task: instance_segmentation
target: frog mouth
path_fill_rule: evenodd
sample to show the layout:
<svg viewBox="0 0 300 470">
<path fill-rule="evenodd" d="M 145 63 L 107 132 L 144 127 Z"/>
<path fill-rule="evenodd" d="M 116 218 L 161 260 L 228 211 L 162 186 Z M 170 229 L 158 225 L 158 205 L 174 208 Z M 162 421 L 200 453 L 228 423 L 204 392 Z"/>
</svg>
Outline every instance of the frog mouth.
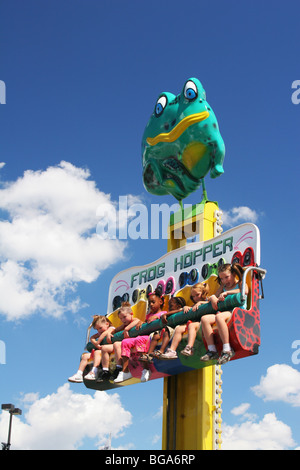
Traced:
<svg viewBox="0 0 300 470">
<path fill-rule="evenodd" d="M 144 171 L 143 176 L 144 183 L 147 190 L 156 194 L 159 189 L 160 195 L 167 194 L 172 194 L 177 200 L 181 200 L 188 194 L 192 192 L 199 187 L 200 182 L 189 171 L 176 157 L 171 156 L 162 162 L 152 159 L 150 159 Z"/>
<path fill-rule="evenodd" d="M 149 137 L 147 139 L 147 143 L 151 146 L 155 145 L 162 142 L 173 142 L 178 139 L 181 135 L 187 128 L 193 124 L 203 121 L 209 117 L 209 111 L 202 111 L 204 112 L 197 113 L 187 116 L 180 121 L 169 133 L 161 133 L 154 137 L 153 138 Z"/>
</svg>

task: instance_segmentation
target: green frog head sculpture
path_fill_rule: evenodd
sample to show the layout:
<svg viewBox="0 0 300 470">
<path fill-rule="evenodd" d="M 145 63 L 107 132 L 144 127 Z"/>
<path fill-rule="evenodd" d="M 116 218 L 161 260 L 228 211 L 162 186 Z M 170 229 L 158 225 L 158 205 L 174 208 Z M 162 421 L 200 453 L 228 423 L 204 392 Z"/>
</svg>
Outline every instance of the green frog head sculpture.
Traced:
<svg viewBox="0 0 300 470">
<path fill-rule="evenodd" d="M 223 173 L 223 162 L 225 154 L 225 148 L 214 112 L 206 101 L 206 95 L 200 80 L 191 77 L 185 84 L 181 93 L 177 96 L 169 92 L 161 93 L 156 102 L 154 110 L 145 129 L 142 141 L 143 173 L 143 179 L 146 190 L 152 194 L 161 195 L 172 194 L 179 202 L 198 188 L 206 174 L 210 171 L 210 177 L 215 178 Z"/>
</svg>

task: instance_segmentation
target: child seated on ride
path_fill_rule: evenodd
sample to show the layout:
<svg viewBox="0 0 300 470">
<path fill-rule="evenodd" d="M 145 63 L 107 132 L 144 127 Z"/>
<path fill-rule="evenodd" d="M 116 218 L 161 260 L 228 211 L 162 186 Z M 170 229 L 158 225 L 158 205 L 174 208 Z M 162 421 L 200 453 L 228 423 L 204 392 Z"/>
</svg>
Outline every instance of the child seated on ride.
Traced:
<svg viewBox="0 0 300 470">
<path fill-rule="evenodd" d="M 148 354 L 144 354 L 140 359 L 142 361 L 149 362 L 153 362 L 153 357 L 159 358 L 165 351 L 170 341 L 173 337 L 175 332 L 175 328 L 168 326 L 167 321 L 167 317 L 176 313 L 180 312 L 186 304 L 184 297 L 172 297 L 169 301 L 169 311 L 164 313 L 160 317 L 162 321 L 166 326 L 162 331 L 154 332 L 152 338 L 150 334 L 151 339 L 150 348 L 149 346 Z M 162 343 L 160 349 L 155 349 L 161 339 L 162 339 Z"/>
<path fill-rule="evenodd" d="M 200 327 L 200 322 L 189 322 L 188 324 L 182 325 L 178 325 L 175 329 L 174 336 L 170 348 L 168 348 L 166 352 L 160 356 L 160 359 L 174 359 L 179 358 L 176 351 L 179 344 L 182 339 L 184 334 L 187 328 L 188 334 L 188 343 L 185 347 L 180 353 L 186 356 L 190 356 L 193 355 L 193 348 L 197 333 Z M 194 304 L 192 308 L 193 311 L 196 311 L 200 305 L 208 303 L 207 297 L 209 292 L 209 287 L 207 283 L 203 282 L 202 283 L 198 283 L 191 287 L 190 297 Z M 183 308 L 184 313 L 190 312 L 191 307 L 185 305 Z"/>
<path fill-rule="evenodd" d="M 123 302 L 118 312 L 118 316 L 122 324 L 118 327 L 111 333 L 107 334 L 107 342 L 111 343 L 111 340 L 114 334 L 120 331 L 124 331 L 124 339 L 130 339 L 128 333 L 131 328 L 138 327 L 142 322 L 138 318 L 134 318 L 132 309 L 130 303 L 126 301 L 127 302 Z M 120 381 L 127 380 L 132 376 L 126 375 L 129 371 L 128 366 L 127 368 L 125 363 L 124 368 L 124 373 L 123 371 L 122 350 L 121 346 L 123 341 L 115 341 L 112 346 L 115 353 L 116 367 L 114 381 L 118 378 Z M 120 380 L 121 378 L 124 380 Z"/>
<path fill-rule="evenodd" d="M 93 328 L 97 330 L 97 333 L 90 338 L 90 342 L 92 343 L 95 349 L 93 349 L 92 353 L 85 353 L 82 355 L 78 371 L 74 375 L 68 379 L 70 382 L 79 383 L 83 383 L 83 373 L 90 359 L 93 358 L 93 367 L 91 371 L 85 376 L 85 379 L 90 380 L 95 380 L 97 375 L 98 369 L 102 360 L 103 371 L 106 369 L 107 357 L 109 361 L 109 353 L 113 352 L 113 345 L 101 345 L 102 340 L 115 329 L 105 315 L 95 315 L 91 324 L 89 328 Z M 108 372 L 108 365 L 107 370 Z"/>
<path fill-rule="evenodd" d="M 206 362 L 214 359 L 218 359 L 218 364 L 223 364 L 229 361 L 234 356 L 234 352 L 231 347 L 229 341 L 229 330 L 226 322 L 232 316 L 232 311 L 226 311 L 222 312 L 216 312 L 216 314 L 210 314 L 202 317 L 201 321 L 203 334 L 208 346 L 208 350 L 205 355 L 200 358 L 200 360 Z M 214 309 L 217 310 L 219 301 L 224 301 L 226 296 L 239 293 L 241 289 L 243 274 L 244 270 L 238 263 L 221 265 L 218 269 L 218 279 L 219 287 L 214 295 L 212 295 L 209 299 Z M 221 356 L 219 357 L 214 341 L 213 330 L 212 326 L 215 322 L 223 345 Z M 246 283 L 245 294 L 248 295 L 248 287 Z M 246 299 L 242 308 L 246 308 L 247 301 Z"/>
<path fill-rule="evenodd" d="M 148 352 L 150 343 L 150 335 L 142 335 L 133 338 L 125 337 L 120 344 L 120 342 L 114 343 L 116 356 L 122 358 L 122 370 L 114 381 L 116 384 L 132 378 L 132 374 L 129 370 L 129 359 L 133 348 L 140 356 Z M 164 304 L 164 298 L 155 292 L 153 292 L 148 297 L 150 309 L 149 313 L 146 316 L 146 323 L 150 323 L 160 317 L 164 313 L 161 308 Z M 151 373 L 145 362 L 141 378 L 141 382 L 145 382 L 149 380 Z M 131 328 L 134 326 L 139 329 L 142 323 L 140 322 L 130 327 L 131 323 L 127 328 Z"/>
</svg>

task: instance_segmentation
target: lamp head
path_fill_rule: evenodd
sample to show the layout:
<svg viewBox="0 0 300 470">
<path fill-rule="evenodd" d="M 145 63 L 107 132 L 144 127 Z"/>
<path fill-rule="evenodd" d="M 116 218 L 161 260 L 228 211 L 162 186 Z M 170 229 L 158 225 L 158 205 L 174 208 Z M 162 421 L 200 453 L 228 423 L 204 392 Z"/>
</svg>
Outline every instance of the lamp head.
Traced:
<svg viewBox="0 0 300 470">
<path fill-rule="evenodd" d="M 22 410 L 18 408 L 14 408 L 16 407 L 12 404 L 2 404 L 1 406 L 2 410 L 10 412 L 13 415 L 22 415 Z"/>
<path fill-rule="evenodd" d="M 2 410 L 9 411 L 13 411 L 15 407 L 14 406 L 13 404 L 2 404 L 1 406 Z"/>
</svg>

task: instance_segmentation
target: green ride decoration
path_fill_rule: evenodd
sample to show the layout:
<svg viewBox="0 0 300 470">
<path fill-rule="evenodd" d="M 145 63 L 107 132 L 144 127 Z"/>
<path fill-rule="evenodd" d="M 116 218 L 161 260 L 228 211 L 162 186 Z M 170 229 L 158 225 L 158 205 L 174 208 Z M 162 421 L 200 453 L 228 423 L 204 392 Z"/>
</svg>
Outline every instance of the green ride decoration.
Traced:
<svg viewBox="0 0 300 470">
<path fill-rule="evenodd" d="M 143 175 L 144 186 L 148 192 L 157 195 L 173 195 L 179 202 L 196 190 L 202 182 L 205 198 L 204 178 L 209 171 L 212 179 L 224 173 L 223 164 L 225 153 L 225 147 L 214 112 L 206 100 L 206 94 L 200 81 L 196 78 L 189 78 L 185 84 L 181 93 L 177 96 L 169 92 L 160 93 L 153 112 L 145 129 L 142 141 Z"/>
</svg>

